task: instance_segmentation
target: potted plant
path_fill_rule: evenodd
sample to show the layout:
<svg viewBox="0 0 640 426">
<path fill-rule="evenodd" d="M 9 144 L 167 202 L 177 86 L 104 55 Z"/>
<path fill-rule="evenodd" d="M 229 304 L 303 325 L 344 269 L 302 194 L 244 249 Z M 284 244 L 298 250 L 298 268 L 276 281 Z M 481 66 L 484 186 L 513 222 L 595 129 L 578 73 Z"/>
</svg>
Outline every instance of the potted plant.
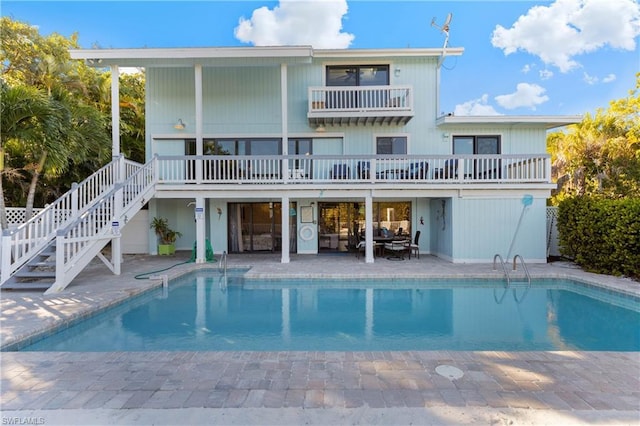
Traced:
<svg viewBox="0 0 640 426">
<path fill-rule="evenodd" d="M 183 235 L 179 232 L 173 230 L 169 227 L 167 218 L 162 218 L 154 217 L 151 223 L 150 228 L 154 229 L 155 234 L 158 236 L 158 255 L 171 255 L 175 253 L 175 240 Z"/>
</svg>

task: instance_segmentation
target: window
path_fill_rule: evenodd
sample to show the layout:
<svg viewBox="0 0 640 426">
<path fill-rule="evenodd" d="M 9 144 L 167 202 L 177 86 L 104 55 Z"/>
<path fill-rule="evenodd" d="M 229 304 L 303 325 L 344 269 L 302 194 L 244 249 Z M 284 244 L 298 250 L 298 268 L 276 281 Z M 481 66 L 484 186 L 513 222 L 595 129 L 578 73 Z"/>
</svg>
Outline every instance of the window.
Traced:
<svg viewBox="0 0 640 426">
<path fill-rule="evenodd" d="M 376 137 L 376 154 L 380 155 L 397 154 L 407 154 L 407 137 Z"/>
<path fill-rule="evenodd" d="M 500 154 L 500 136 L 494 135 L 484 136 L 453 136 L 453 154 L 469 155 L 474 154 L 474 155 L 489 154 Z"/>
<path fill-rule="evenodd" d="M 368 86 L 389 85 L 389 65 L 341 65 L 337 66 L 327 66 L 326 71 L 326 86 Z"/>
<path fill-rule="evenodd" d="M 205 139 L 203 142 L 203 151 L 204 155 L 281 155 L 281 139 Z M 196 144 L 195 140 L 191 139 L 185 141 L 185 155 L 196 155 Z"/>
<path fill-rule="evenodd" d="M 453 136 L 453 153 L 460 155 L 495 155 L 500 154 L 501 150 L 500 142 L 500 136 L 494 135 L 484 135 L 480 136 Z M 490 179 L 499 179 L 501 176 L 501 160 L 495 156 L 495 158 L 489 157 L 490 158 L 464 159 L 465 176 L 469 176 L 475 179 L 489 180 Z"/>
</svg>

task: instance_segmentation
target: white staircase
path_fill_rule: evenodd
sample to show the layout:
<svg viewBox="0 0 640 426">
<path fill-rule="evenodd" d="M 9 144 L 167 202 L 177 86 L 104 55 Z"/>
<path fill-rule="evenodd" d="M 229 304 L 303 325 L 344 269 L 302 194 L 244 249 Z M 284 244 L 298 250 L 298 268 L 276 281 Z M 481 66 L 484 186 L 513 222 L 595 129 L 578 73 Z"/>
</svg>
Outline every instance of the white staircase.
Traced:
<svg viewBox="0 0 640 426">
<path fill-rule="evenodd" d="M 46 293 L 61 291 L 97 256 L 115 273 L 119 275 L 119 231 L 136 212 L 155 194 L 155 179 L 153 171 L 154 160 L 144 165 L 125 160 L 122 156 L 110 163 L 79 184 L 31 219 L 14 230 L 7 230 L 3 232 L 0 248 L 0 289 L 47 289 Z M 117 259 L 107 260 L 100 251 L 112 241 L 112 251 Z"/>
</svg>

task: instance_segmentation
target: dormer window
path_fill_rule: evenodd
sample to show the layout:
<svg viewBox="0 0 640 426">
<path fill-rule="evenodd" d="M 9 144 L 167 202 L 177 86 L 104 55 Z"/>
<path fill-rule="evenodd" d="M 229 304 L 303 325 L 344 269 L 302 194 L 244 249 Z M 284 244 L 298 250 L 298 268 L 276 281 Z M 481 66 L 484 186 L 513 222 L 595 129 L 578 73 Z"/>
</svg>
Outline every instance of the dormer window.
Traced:
<svg viewBox="0 0 640 426">
<path fill-rule="evenodd" d="M 335 66 L 327 66 L 326 71 L 326 86 L 378 86 L 389 85 L 389 65 L 339 65 Z"/>
</svg>

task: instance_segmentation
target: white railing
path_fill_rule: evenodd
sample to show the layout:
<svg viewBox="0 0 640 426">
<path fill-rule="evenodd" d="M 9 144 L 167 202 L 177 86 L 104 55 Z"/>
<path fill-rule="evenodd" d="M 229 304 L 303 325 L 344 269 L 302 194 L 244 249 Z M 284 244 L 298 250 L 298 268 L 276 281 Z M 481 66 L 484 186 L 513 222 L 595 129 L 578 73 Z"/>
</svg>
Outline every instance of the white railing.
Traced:
<svg viewBox="0 0 640 426">
<path fill-rule="evenodd" d="M 155 183 L 154 174 L 155 158 L 143 166 L 132 168 L 133 174 L 124 182 L 115 184 L 114 188 L 100 200 L 73 221 L 63 228 L 57 231 L 56 253 L 56 280 L 54 284 L 46 293 L 51 293 L 63 290 L 100 251 L 109 241 L 118 235 L 114 235 L 114 222 L 123 224 L 139 210 L 149 198 L 153 196 Z"/>
<path fill-rule="evenodd" d="M 312 113 L 362 111 L 411 111 L 413 107 L 412 86 L 341 86 L 337 87 L 308 87 L 308 111 Z"/>
<path fill-rule="evenodd" d="M 3 231 L 0 254 L 0 283 L 4 283 L 12 274 L 33 256 L 49 244 L 56 235 L 56 231 L 85 211 L 97 200 L 114 188 L 115 183 L 126 178 L 125 172 L 134 170 L 133 163 L 125 160 L 121 155 L 79 184 L 73 184 L 71 189 L 61 197 L 41 210 L 38 214 L 14 229 L 8 229 Z"/>
<path fill-rule="evenodd" d="M 439 184 L 444 183 L 550 183 L 550 156 L 544 155 L 415 156 L 383 155 L 367 156 L 342 156 L 308 155 L 302 156 L 167 156 L 157 157 L 157 179 L 160 184 L 199 183 L 251 183 L 256 184 L 309 183 L 402 183 L 407 182 Z"/>
</svg>

